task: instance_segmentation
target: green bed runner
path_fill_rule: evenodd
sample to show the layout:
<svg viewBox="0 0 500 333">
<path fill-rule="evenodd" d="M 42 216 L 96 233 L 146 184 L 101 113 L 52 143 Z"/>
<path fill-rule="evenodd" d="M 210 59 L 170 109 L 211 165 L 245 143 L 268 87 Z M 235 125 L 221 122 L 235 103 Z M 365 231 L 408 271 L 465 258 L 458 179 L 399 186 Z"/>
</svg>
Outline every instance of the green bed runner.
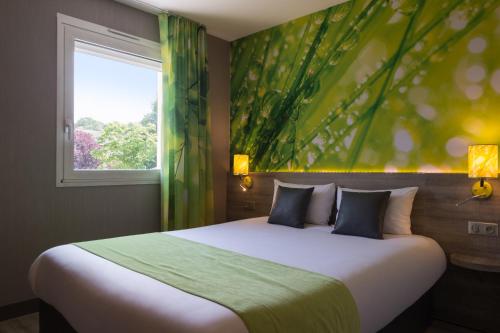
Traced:
<svg viewBox="0 0 500 333">
<path fill-rule="evenodd" d="M 356 305 L 349 291 L 343 283 L 331 277 L 232 252 L 170 235 L 158 233 L 154 233 L 78 243 L 75 245 L 87 251 L 127 268 L 189 293 L 215 302 L 232 310 L 242 319 L 250 333 L 264 333 L 281 332 L 285 333 L 324 332 L 353 333 L 360 331 L 360 323 Z"/>
</svg>

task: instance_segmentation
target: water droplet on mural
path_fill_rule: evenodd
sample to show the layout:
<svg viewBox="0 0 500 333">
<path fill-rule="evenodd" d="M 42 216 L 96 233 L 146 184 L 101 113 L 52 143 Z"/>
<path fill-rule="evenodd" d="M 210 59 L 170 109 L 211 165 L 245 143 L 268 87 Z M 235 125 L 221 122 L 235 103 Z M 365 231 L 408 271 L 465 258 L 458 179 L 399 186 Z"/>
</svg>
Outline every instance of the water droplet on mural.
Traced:
<svg viewBox="0 0 500 333">
<path fill-rule="evenodd" d="M 349 125 L 349 126 L 353 124 L 354 122 L 354 121 L 353 117 L 349 116 L 348 117 L 346 121 L 347 125 Z"/>
<path fill-rule="evenodd" d="M 470 85 L 465 88 L 465 93 L 468 99 L 469 98 L 471 100 L 476 100 L 480 98 L 483 94 L 483 90 L 482 86 L 478 85 Z"/>
<path fill-rule="evenodd" d="M 251 70 L 250 69 L 248 76 L 251 81 L 255 81 L 257 78 L 257 76 L 255 72 Z"/>
<path fill-rule="evenodd" d="M 496 69 L 491 77 L 490 82 L 491 87 L 494 89 L 497 94 L 500 94 L 500 69 L 497 69 L 497 71 Z"/>
<path fill-rule="evenodd" d="M 330 20 L 333 22 L 338 22 L 345 18 L 347 14 L 348 14 L 350 10 L 352 5 L 350 1 L 349 3 L 337 7 L 335 11 L 331 16 Z"/>
<path fill-rule="evenodd" d="M 309 152 L 307 155 L 307 158 L 309 165 L 312 165 L 315 161 L 316 158 L 313 152 Z"/>
<path fill-rule="evenodd" d="M 339 58 L 340 57 L 335 57 L 331 59 L 330 59 L 328 63 L 329 66 L 334 66 L 338 64 Z"/>
<path fill-rule="evenodd" d="M 405 73 L 405 69 L 401 66 L 396 70 L 394 77 L 395 80 L 398 81 L 402 79 L 404 77 Z"/>
<path fill-rule="evenodd" d="M 394 136 L 394 146 L 395 146 L 397 150 L 404 152 L 408 152 L 412 150 L 414 145 L 412 139 L 410 135 L 407 130 L 401 129 L 397 131 L 396 132 Z"/>
<path fill-rule="evenodd" d="M 414 50 L 418 52 L 419 52 L 423 49 L 424 45 L 424 43 L 420 41 L 416 43 L 414 47 Z"/>
<path fill-rule="evenodd" d="M 471 53 L 478 54 L 483 52 L 486 48 L 487 44 L 486 40 L 482 37 L 476 37 L 472 39 L 471 40 L 468 44 L 468 48 Z"/>
<path fill-rule="evenodd" d="M 366 91 L 364 91 L 358 98 L 356 101 L 356 104 L 359 105 L 363 105 L 367 101 L 369 97 L 369 93 Z"/>
<path fill-rule="evenodd" d="M 472 82 L 478 82 L 482 81 L 485 77 L 486 76 L 486 72 L 483 66 L 479 65 L 474 65 L 470 67 L 469 67 L 466 72 L 467 79 Z"/>
<path fill-rule="evenodd" d="M 405 15 L 409 15 L 413 13 L 417 8 L 418 4 L 418 0 L 391 0 L 390 3 L 392 9 L 400 13 Z"/>
<path fill-rule="evenodd" d="M 352 33 L 349 38 L 348 38 L 340 45 L 340 49 L 343 51 L 348 51 L 354 47 L 357 43 L 359 38 L 357 33 Z"/>
<path fill-rule="evenodd" d="M 324 151 L 324 145 L 325 143 L 323 139 L 320 135 L 318 135 L 313 139 L 312 143 L 317 146 L 322 151 Z"/>
<path fill-rule="evenodd" d="M 356 131 L 357 130 L 353 130 L 349 135 L 344 138 L 344 146 L 347 148 L 349 148 L 351 145 L 355 135 Z"/>
<path fill-rule="evenodd" d="M 420 76 L 415 76 L 412 81 L 413 84 L 415 85 L 419 85 L 421 83 L 422 79 Z"/>
<path fill-rule="evenodd" d="M 466 155 L 467 153 L 467 148 L 469 144 L 468 140 L 462 137 L 454 137 L 450 139 L 449 139 L 446 144 L 446 150 L 450 156 L 457 157 L 461 157 Z"/>
<path fill-rule="evenodd" d="M 425 104 L 420 104 L 418 105 L 417 106 L 417 113 L 422 117 L 427 120 L 432 120 L 436 117 L 437 113 L 433 107 L 429 105 Z"/>
<path fill-rule="evenodd" d="M 397 12 L 386 22 L 389 24 L 393 24 L 397 23 L 403 19 L 406 16 L 399 12 Z"/>
<path fill-rule="evenodd" d="M 448 23 L 451 29 L 456 30 L 460 30 L 464 29 L 467 25 L 469 20 L 468 15 L 468 14 L 465 10 L 459 9 L 455 9 L 457 10 L 452 11 L 449 16 L 448 19 Z"/>
</svg>

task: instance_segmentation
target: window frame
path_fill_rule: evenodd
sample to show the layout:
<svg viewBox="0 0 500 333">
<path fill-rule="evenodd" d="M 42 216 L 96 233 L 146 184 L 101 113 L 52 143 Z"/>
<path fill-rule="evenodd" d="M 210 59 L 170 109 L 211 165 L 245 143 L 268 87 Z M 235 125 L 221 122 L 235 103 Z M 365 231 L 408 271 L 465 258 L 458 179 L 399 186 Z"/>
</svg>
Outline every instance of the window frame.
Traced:
<svg viewBox="0 0 500 333">
<path fill-rule="evenodd" d="M 150 184 L 158 184 L 160 180 L 160 169 L 140 170 L 74 170 L 73 158 L 74 154 L 74 53 L 76 42 L 99 46 L 144 59 L 145 64 L 153 64 L 158 65 L 161 71 L 161 61 L 160 44 L 116 30 L 61 14 L 57 12 L 57 128 L 56 181 L 56 187 Z M 162 93 L 158 91 L 158 105 L 160 108 L 162 101 Z M 158 147 L 161 140 L 162 131 L 158 130 Z M 158 112 L 159 124 L 161 123 L 161 112 Z M 158 159 L 161 153 L 157 153 Z M 160 165 L 160 158 L 157 164 Z"/>
</svg>

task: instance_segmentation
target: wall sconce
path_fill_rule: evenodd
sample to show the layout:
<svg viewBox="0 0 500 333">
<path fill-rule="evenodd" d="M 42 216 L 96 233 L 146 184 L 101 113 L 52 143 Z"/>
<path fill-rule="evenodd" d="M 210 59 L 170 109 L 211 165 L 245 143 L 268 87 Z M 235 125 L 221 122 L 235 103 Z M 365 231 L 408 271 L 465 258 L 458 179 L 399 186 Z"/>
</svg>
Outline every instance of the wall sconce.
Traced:
<svg viewBox="0 0 500 333">
<path fill-rule="evenodd" d="M 249 155 L 235 154 L 233 162 L 233 175 L 240 176 L 241 181 L 240 186 L 244 192 L 249 189 L 253 186 L 253 182 L 252 177 L 248 176 L 249 172 Z"/>
<path fill-rule="evenodd" d="M 498 145 L 487 144 L 485 145 L 471 145 L 468 149 L 468 174 L 469 178 L 477 178 L 481 179 L 472 185 L 472 192 L 473 196 L 463 201 L 456 204 L 458 206 L 475 198 L 484 199 L 491 197 L 493 190 L 491 184 L 484 180 L 487 178 L 498 178 Z"/>
</svg>

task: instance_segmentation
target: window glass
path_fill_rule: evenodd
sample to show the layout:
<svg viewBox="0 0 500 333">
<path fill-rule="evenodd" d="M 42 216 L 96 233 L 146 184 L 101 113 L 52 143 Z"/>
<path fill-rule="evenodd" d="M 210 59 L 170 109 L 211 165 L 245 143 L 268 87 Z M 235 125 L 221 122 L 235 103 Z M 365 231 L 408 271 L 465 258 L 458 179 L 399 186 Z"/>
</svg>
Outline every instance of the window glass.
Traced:
<svg viewBox="0 0 500 333">
<path fill-rule="evenodd" d="M 74 147 L 73 164 L 74 170 L 148 170 L 158 168 L 158 94 L 161 89 L 161 64 L 155 61 L 82 42 L 75 42 L 74 61 L 74 92 L 73 137 Z"/>
</svg>

